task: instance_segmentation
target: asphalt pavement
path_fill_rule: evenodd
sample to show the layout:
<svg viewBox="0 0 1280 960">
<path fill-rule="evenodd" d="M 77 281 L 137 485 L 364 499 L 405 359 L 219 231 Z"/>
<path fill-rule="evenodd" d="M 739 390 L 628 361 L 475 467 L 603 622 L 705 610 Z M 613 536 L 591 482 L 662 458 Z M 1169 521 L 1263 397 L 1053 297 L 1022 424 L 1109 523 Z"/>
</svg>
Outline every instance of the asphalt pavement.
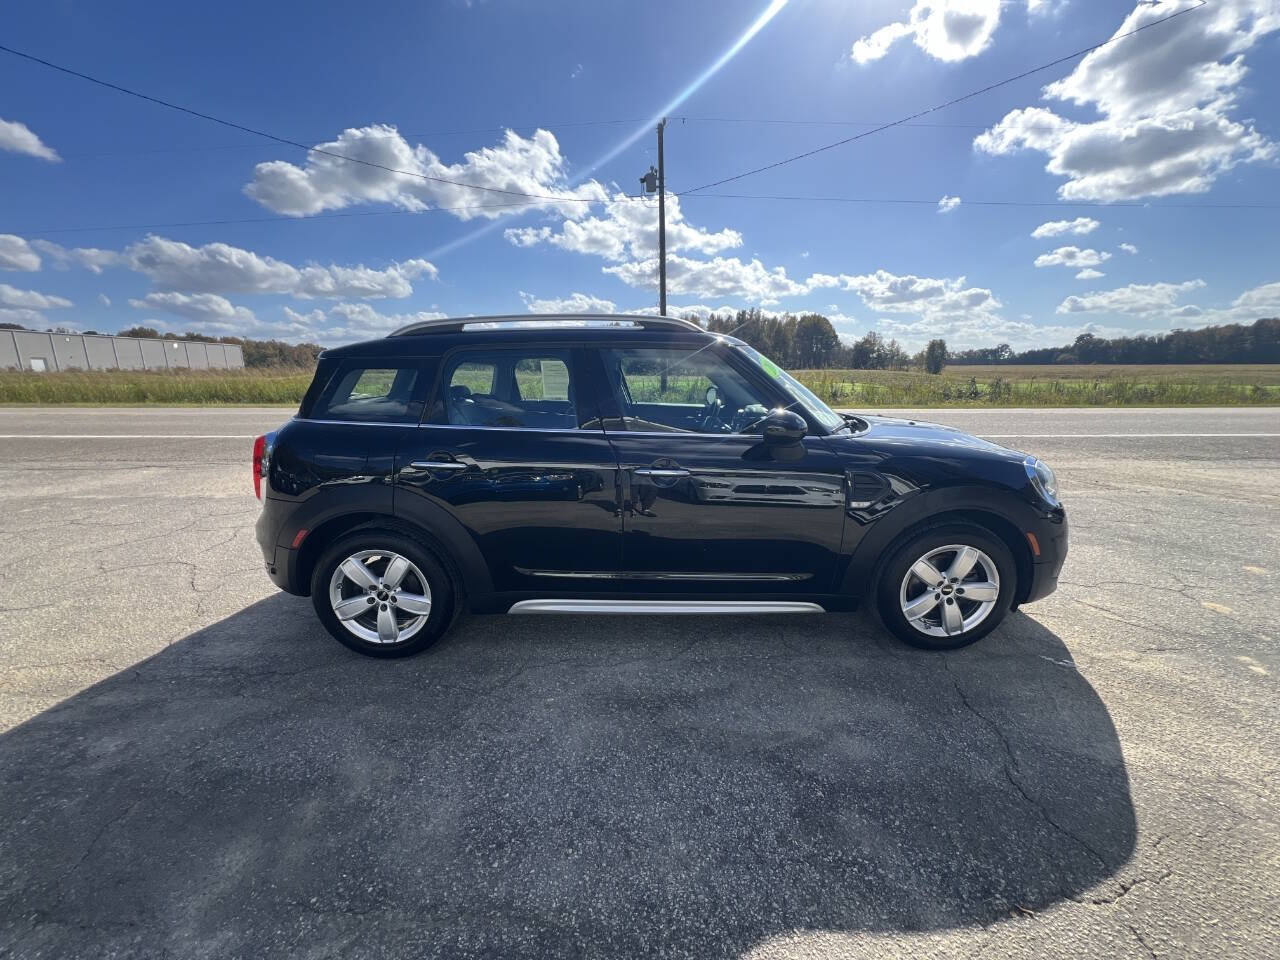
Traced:
<svg viewBox="0 0 1280 960">
<path fill-rule="evenodd" d="M 1057 470 L 1073 528 L 1061 589 L 973 647 L 939 656 L 901 647 L 864 614 L 757 618 L 465 617 L 442 645 L 413 660 L 380 662 L 351 655 L 318 627 L 307 600 L 278 594 L 265 577 L 253 534 L 250 438 L 289 416 L 285 409 L 0 409 L 0 957 L 795 957 L 1280 957 L 1280 697 L 1280 412 L 1274 409 L 886 411 L 949 423 L 1043 457 Z"/>
</svg>

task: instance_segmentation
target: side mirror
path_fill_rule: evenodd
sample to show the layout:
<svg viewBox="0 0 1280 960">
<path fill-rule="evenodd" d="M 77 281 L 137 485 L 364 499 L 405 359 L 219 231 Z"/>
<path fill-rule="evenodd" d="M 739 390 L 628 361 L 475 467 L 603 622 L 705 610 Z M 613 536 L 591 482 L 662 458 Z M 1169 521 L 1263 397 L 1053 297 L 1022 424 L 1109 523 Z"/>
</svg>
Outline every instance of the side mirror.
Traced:
<svg viewBox="0 0 1280 960">
<path fill-rule="evenodd" d="M 762 435 L 764 443 L 770 445 L 777 445 L 795 443 L 801 441 L 807 433 L 807 424 L 803 417 L 793 411 L 780 408 L 772 410 L 762 422 Z"/>
</svg>

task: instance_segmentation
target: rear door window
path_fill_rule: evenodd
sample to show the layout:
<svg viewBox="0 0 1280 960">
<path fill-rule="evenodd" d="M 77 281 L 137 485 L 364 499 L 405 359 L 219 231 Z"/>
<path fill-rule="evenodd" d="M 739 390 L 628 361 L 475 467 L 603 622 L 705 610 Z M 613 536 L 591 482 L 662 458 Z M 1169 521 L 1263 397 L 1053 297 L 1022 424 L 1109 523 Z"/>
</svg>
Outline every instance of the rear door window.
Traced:
<svg viewBox="0 0 1280 960">
<path fill-rule="evenodd" d="M 459 351 L 446 360 L 441 390 L 434 402 L 428 422 L 456 426 L 501 427 L 513 429 L 578 429 L 584 425 L 577 406 L 577 373 L 572 349 L 530 347 L 526 349 L 473 350 Z M 597 421 L 589 426 L 599 427 Z"/>
<path fill-rule="evenodd" d="M 360 422 L 399 423 L 417 423 L 421 417 L 427 378 L 420 364 L 363 363 L 358 361 L 348 363 L 335 375 L 317 403 L 312 415 L 314 419 Z"/>
</svg>

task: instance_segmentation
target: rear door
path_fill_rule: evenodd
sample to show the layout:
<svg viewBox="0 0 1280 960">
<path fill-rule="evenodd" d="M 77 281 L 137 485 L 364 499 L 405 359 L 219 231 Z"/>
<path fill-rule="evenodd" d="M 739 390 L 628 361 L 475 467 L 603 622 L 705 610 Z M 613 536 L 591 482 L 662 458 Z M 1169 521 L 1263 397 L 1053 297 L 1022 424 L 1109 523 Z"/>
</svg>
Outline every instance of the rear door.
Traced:
<svg viewBox="0 0 1280 960">
<path fill-rule="evenodd" d="M 617 463 L 599 420 L 594 382 L 585 372 L 585 351 L 578 346 L 546 345 L 501 345 L 460 348 L 443 357 L 437 386 L 423 423 L 401 445 L 397 454 L 396 512 L 430 527 L 430 514 L 441 506 L 456 518 L 481 551 L 497 591 L 591 590 L 616 576 L 620 558 L 621 517 L 617 494 Z"/>
<path fill-rule="evenodd" d="M 630 590 L 671 593 L 818 593 L 831 591 L 842 533 L 845 481 L 843 464 L 819 435 L 782 447 L 765 446 L 756 423 L 772 408 L 790 403 L 790 398 L 758 370 L 723 345 L 604 346 L 599 352 L 615 394 L 607 427 L 622 470 L 624 497 L 622 568 Z"/>
</svg>

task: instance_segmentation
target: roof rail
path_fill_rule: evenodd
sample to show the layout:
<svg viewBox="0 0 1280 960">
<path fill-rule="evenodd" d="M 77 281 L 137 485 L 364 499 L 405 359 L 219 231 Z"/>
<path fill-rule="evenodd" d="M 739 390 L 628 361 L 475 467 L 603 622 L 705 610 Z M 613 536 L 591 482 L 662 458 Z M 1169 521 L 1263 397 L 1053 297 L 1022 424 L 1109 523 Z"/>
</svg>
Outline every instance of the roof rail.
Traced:
<svg viewBox="0 0 1280 960">
<path fill-rule="evenodd" d="M 509 330 L 541 326 L 556 327 L 629 327 L 705 331 L 698 323 L 678 318 L 632 314 L 523 314 L 434 319 L 416 322 L 393 331 L 389 336 L 399 336 L 456 332 L 467 330 Z"/>
</svg>

